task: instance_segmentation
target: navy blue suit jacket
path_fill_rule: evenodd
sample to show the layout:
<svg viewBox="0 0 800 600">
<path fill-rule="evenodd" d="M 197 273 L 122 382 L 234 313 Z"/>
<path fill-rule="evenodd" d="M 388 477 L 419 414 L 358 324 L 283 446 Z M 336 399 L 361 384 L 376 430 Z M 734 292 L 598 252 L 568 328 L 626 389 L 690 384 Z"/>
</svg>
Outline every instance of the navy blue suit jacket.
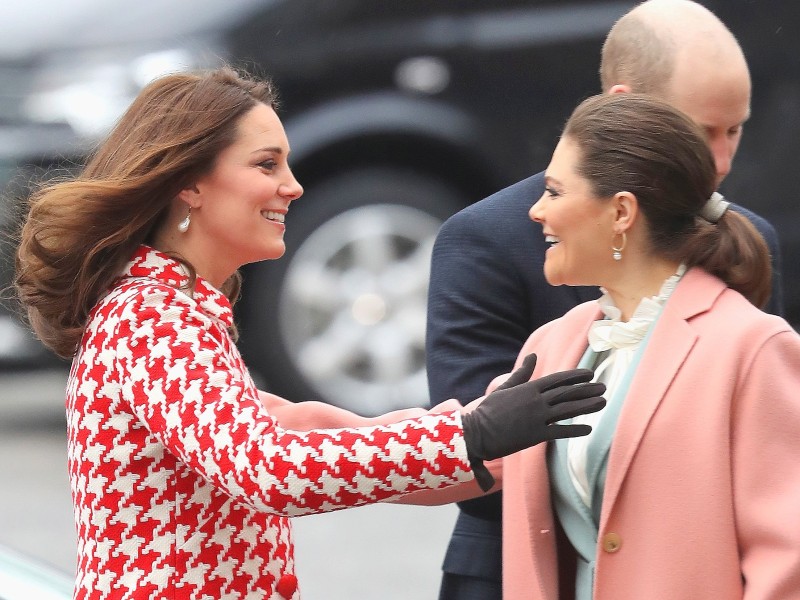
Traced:
<svg viewBox="0 0 800 600">
<path fill-rule="evenodd" d="M 464 209 L 447 220 L 442 227 L 434 245 L 429 292 L 426 342 L 427 368 L 431 404 L 435 405 L 449 398 L 456 398 L 465 403 L 482 395 L 492 378 L 511 369 L 525 340 L 539 326 L 560 316 L 578 303 L 600 296 L 597 289 L 549 285 L 543 275 L 543 263 L 546 246 L 540 226 L 529 219 L 528 211 L 544 192 L 544 173 L 538 173 Z M 480 530 L 451 541 L 444 564 L 445 572 L 499 579 L 501 575 L 499 545 L 501 510 L 500 492 L 486 497 L 459 504 L 462 513 L 483 521 L 468 520 Z M 773 259 L 773 295 L 765 311 L 783 315 L 783 306 L 777 233 L 766 220 L 743 208 L 733 205 L 733 209 L 745 215 L 752 221 L 768 243 Z"/>
</svg>

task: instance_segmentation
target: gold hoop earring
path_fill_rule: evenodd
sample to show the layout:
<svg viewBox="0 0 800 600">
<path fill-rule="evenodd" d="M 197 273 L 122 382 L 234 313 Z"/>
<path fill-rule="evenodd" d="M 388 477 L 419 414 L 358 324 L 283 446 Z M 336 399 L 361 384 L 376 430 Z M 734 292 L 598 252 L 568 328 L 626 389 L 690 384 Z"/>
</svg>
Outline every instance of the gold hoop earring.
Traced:
<svg viewBox="0 0 800 600">
<path fill-rule="evenodd" d="M 177 228 L 180 233 L 186 233 L 190 225 L 191 217 L 191 207 L 189 207 L 188 213 L 184 220 L 183 220 L 178 224 Z"/>
<path fill-rule="evenodd" d="M 625 249 L 627 241 L 626 233 L 622 232 L 614 235 L 622 235 L 622 243 L 620 247 L 615 247 L 612 242 L 612 252 L 613 250 L 612 256 L 615 261 L 620 261 L 622 258 L 622 251 Z"/>
</svg>

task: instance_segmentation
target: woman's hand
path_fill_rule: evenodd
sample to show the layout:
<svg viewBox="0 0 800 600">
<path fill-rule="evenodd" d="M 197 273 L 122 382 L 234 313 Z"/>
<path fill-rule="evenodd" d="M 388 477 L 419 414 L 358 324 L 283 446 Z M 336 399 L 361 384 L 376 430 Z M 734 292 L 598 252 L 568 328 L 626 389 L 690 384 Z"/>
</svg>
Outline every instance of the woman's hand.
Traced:
<svg viewBox="0 0 800 600">
<path fill-rule="evenodd" d="M 577 415 L 599 411 L 607 404 L 602 395 L 605 391 L 605 384 L 591 382 L 594 373 L 588 369 L 577 369 L 555 373 L 535 380 L 530 380 L 536 363 L 535 353 L 525 357 L 522 366 L 512 373 L 506 381 L 484 399 L 476 409 L 462 416 L 465 440 L 469 457 L 479 483 L 484 490 L 493 483 L 493 479 L 481 462 L 506 456 L 548 440 L 586 435 L 592 430 L 587 424 L 556 424 Z"/>
</svg>

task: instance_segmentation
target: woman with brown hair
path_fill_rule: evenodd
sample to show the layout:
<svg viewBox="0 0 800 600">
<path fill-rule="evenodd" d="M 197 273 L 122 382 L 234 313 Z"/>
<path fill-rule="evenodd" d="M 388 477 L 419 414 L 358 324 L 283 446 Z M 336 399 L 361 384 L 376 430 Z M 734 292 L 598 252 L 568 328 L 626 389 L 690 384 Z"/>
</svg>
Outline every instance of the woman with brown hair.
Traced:
<svg viewBox="0 0 800 600">
<path fill-rule="evenodd" d="M 595 380 L 606 383 L 608 404 L 602 411 L 565 421 L 593 426 L 590 435 L 527 449 L 503 460 L 504 599 L 564 600 L 736 598 L 780 599 L 797 597 L 800 586 L 800 436 L 800 336 L 782 319 L 758 310 L 770 294 L 770 262 L 765 242 L 746 218 L 730 210 L 716 190 L 714 161 L 702 130 L 680 112 L 655 98 L 633 94 L 605 95 L 587 99 L 571 114 L 545 174 L 546 191 L 529 211 L 550 244 L 543 270 L 550 284 L 602 286 L 603 298 L 581 305 L 531 334 L 520 354 L 542 352 L 534 376 L 578 366 L 595 370 Z"/>
<path fill-rule="evenodd" d="M 78 539 L 76 598 L 298 598 L 289 517 L 396 499 L 418 491 L 458 489 L 473 495 L 493 484 L 484 462 L 555 437 L 587 434 L 590 427 L 553 425 L 554 421 L 603 407 L 603 384 L 589 383 L 592 374 L 583 368 L 528 383 L 536 358 L 532 358 L 499 390 L 462 413 L 457 402 L 430 414 L 416 409 L 372 420 L 314 403 L 295 404 L 258 392 L 236 348 L 231 306 L 239 291 L 239 266 L 283 255 L 286 212 L 303 191 L 288 167 L 289 144 L 275 109 L 275 95 L 270 85 L 224 69 L 206 73 L 171 75 L 152 82 L 139 95 L 77 179 L 45 187 L 33 196 L 18 248 L 16 286 L 35 332 L 56 354 L 73 359 L 67 390 L 69 469 Z"/>
</svg>

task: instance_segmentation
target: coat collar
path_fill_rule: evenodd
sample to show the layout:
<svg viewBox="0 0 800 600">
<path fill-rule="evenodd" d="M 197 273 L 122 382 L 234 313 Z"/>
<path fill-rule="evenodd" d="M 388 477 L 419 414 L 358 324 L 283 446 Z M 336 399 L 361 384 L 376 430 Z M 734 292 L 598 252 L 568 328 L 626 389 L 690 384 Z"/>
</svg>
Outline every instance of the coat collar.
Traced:
<svg viewBox="0 0 800 600">
<path fill-rule="evenodd" d="M 186 268 L 176 259 L 149 246 L 141 245 L 132 256 L 124 268 L 121 277 L 126 278 L 145 278 L 152 279 L 175 288 L 196 301 L 203 312 L 218 320 L 227 328 L 231 327 L 233 320 L 232 308 L 229 300 L 225 295 L 200 276 L 196 277 L 193 288 L 189 287 L 190 278 Z"/>
</svg>

